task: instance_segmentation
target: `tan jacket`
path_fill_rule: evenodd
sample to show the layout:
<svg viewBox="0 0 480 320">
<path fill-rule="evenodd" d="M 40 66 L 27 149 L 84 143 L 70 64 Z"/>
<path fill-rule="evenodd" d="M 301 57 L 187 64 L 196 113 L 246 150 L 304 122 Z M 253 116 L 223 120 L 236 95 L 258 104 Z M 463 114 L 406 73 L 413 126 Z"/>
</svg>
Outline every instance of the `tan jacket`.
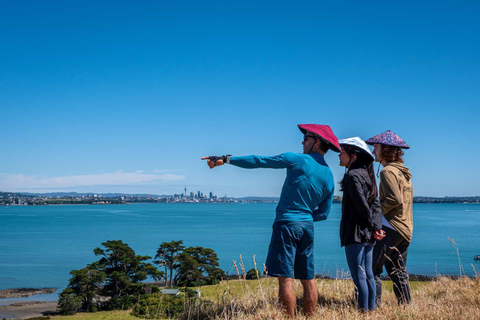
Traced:
<svg viewBox="0 0 480 320">
<path fill-rule="evenodd" d="M 397 162 L 387 163 L 380 173 L 380 178 L 379 197 L 381 205 L 381 209 L 382 213 L 388 221 L 403 238 L 410 242 L 412 237 L 413 227 L 413 209 L 412 205 L 413 195 L 413 191 L 411 179 L 412 176 L 408 168 Z"/>
</svg>

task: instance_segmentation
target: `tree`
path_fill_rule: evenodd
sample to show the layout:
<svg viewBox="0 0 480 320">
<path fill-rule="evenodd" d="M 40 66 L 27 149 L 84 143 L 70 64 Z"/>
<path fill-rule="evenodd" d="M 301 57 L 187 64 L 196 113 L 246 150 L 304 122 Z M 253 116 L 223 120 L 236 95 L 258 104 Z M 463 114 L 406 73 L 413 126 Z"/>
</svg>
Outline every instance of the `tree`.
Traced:
<svg viewBox="0 0 480 320">
<path fill-rule="evenodd" d="M 101 305 L 101 309 L 115 309 L 130 308 L 136 302 L 135 297 L 145 293 L 147 285 L 141 282 L 150 276 L 156 279 L 162 278 L 164 274 L 151 264 L 146 262 L 151 257 L 138 255 L 125 243 L 119 240 L 117 241 L 109 241 L 102 243 L 104 248 L 96 248 L 94 251 L 95 255 L 102 256 L 101 259 L 80 270 L 74 270 L 70 272 L 72 277 L 69 281 L 68 287 L 61 293 L 61 298 L 65 305 L 64 309 L 66 313 L 74 309 L 77 300 L 73 299 L 73 295 L 81 299 L 81 306 L 84 311 L 90 312 L 97 311 L 98 306 L 102 301 L 99 296 L 101 295 L 110 297 L 111 299 Z"/>
<path fill-rule="evenodd" d="M 182 254 L 188 255 L 197 261 L 199 265 L 198 266 L 202 273 L 206 272 L 219 266 L 217 254 L 215 253 L 213 249 L 196 246 L 197 247 L 192 247 L 186 248 Z"/>
<path fill-rule="evenodd" d="M 73 293 L 70 289 L 70 291 L 63 290 L 59 297 L 58 306 L 58 310 L 61 315 L 73 315 L 77 313 L 78 309 L 80 309 L 82 305 L 82 298 Z"/>
<path fill-rule="evenodd" d="M 95 266 L 89 265 L 88 266 L 79 270 L 73 270 L 69 273 L 73 276 L 69 281 L 68 287 L 60 293 L 60 297 L 64 296 L 66 300 L 68 295 L 72 294 L 79 298 L 81 302 L 81 307 L 84 311 L 89 312 L 96 311 L 96 307 L 93 299 L 99 294 L 99 288 L 106 279 L 106 275 L 103 271 L 98 269 Z"/>
<path fill-rule="evenodd" d="M 193 257 L 186 253 L 179 254 L 180 266 L 178 272 L 178 284 L 181 286 L 198 286 L 202 285 L 203 276 L 199 262 Z"/>
<path fill-rule="evenodd" d="M 185 286 L 196 286 L 204 284 L 213 284 L 218 282 L 221 278 L 225 276 L 224 272 L 219 267 L 218 258 L 213 249 L 201 247 L 197 246 L 198 247 L 187 247 L 179 256 L 179 260 L 180 266 L 178 270 L 178 283 Z"/>
<path fill-rule="evenodd" d="M 159 260 L 154 261 L 154 263 L 164 267 L 165 271 L 166 286 L 173 286 L 173 277 L 174 271 L 176 272 L 180 265 L 178 259 L 179 255 L 185 248 L 182 240 L 176 241 L 172 241 L 170 242 L 165 242 L 161 243 L 158 249 L 155 258 Z M 167 284 L 168 274 L 170 281 Z M 178 278 L 176 276 L 175 280 Z"/>
<path fill-rule="evenodd" d="M 253 268 L 249 270 L 246 275 L 246 279 L 249 280 L 258 279 L 262 278 L 262 276 L 258 270 Z"/>
<path fill-rule="evenodd" d="M 92 264 L 102 270 L 106 276 L 106 283 L 104 287 L 104 293 L 113 298 L 117 298 L 129 294 L 135 294 L 136 289 L 141 288 L 141 286 L 131 286 L 146 279 L 149 275 L 155 279 L 159 279 L 163 277 L 164 273 L 160 271 L 151 264 L 144 262 L 152 257 L 146 256 L 136 255 L 134 250 L 120 240 L 112 241 L 113 240 L 101 243 L 106 249 L 96 248 L 94 251 L 95 255 L 103 257 L 100 260 Z"/>
<path fill-rule="evenodd" d="M 221 269 L 216 267 L 214 268 L 213 268 L 208 271 L 208 275 L 205 279 L 205 284 L 208 285 L 213 285 L 218 284 L 221 280 L 225 278 L 225 272 Z"/>
</svg>

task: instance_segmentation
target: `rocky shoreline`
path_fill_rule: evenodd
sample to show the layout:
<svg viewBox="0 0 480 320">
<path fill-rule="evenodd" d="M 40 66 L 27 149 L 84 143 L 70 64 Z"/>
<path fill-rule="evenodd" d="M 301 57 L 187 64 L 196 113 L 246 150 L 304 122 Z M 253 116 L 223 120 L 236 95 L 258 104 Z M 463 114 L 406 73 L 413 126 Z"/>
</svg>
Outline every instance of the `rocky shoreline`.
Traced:
<svg viewBox="0 0 480 320">
<path fill-rule="evenodd" d="M 22 302 L 14 302 L 6 305 L 0 306 L 0 309 L 8 310 L 12 309 L 16 309 L 20 307 L 30 306 L 43 305 L 52 303 L 54 302 L 38 301 L 26 301 Z"/>
<path fill-rule="evenodd" d="M 57 290 L 53 288 L 21 288 L 17 289 L 12 289 L 0 290 L 0 299 L 17 298 L 25 298 L 34 295 L 45 294 L 49 294 L 53 293 Z"/>
</svg>

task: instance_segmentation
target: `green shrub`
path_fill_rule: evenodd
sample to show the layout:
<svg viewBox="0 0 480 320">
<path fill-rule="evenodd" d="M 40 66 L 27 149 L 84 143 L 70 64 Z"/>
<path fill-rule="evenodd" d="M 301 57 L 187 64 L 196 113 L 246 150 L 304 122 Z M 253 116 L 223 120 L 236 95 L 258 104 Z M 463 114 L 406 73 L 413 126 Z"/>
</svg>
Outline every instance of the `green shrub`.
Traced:
<svg viewBox="0 0 480 320">
<path fill-rule="evenodd" d="M 58 311 L 63 315 L 73 315 L 77 313 L 77 310 L 81 308 L 82 304 L 82 297 L 80 297 L 73 293 L 62 293 L 59 298 L 58 305 Z"/>
<path fill-rule="evenodd" d="M 163 317 L 167 317 L 169 318 L 176 317 L 182 314 L 184 310 L 185 306 L 185 298 L 182 296 L 175 296 L 160 294 L 155 294 L 151 295 L 145 295 L 141 297 L 138 302 L 133 309 L 133 315 L 139 317 L 149 319 L 155 319 Z"/>
<path fill-rule="evenodd" d="M 208 275 L 205 279 L 205 284 L 208 285 L 215 285 L 219 283 L 220 283 L 221 280 L 225 278 L 225 273 L 222 269 L 218 268 L 215 267 L 208 270 Z"/>
<path fill-rule="evenodd" d="M 248 280 L 252 280 L 261 278 L 262 276 L 260 272 L 258 270 L 254 269 L 250 269 L 247 273 L 246 275 L 246 279 Z"/>
<path fill-rule="evenodd" d="M 196 299 L 196 294 L 195 289 L 189 288 L 187 287 L 182 290 L 184 292 L 185 296 L 185 298 L 189 300 L 194 299 Z"/>
<path fill-rule="evenodd" d="M 138 299 L 132 296 L 124 296 L 117 298 L 113 298 L 108 301 L 107 301 L 102 309 L 107 310 L 124 310 L 131 309 L 136 303 Z"/>
</svg>

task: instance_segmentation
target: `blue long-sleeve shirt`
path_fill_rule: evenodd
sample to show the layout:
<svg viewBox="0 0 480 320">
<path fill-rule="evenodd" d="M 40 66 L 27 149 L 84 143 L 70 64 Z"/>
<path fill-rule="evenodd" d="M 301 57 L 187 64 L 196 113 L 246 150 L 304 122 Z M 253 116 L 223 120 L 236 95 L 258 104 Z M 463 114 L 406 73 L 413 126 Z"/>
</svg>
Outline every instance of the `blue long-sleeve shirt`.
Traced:
<svg viewBox="0 0 480 320">
<path fill-rule="evenodd" d="M 275 221 L 316 221 L 325 220 L 329 214 L 334 192 L 334 182 L 331 170 L 326 163 L 323 156 L 317 153 L 307 154 L 300 154 L 288 152 L 275 156 L 268 157 L 251 155 L 238 157 L 232 156 L 230 160 L 230 164 L 236 166 L 249 169 L 260 168 L 287 169 L 287 176 L 283 186 L 279 202 L 276 209 L 276 216 Z"/>
</svg>

